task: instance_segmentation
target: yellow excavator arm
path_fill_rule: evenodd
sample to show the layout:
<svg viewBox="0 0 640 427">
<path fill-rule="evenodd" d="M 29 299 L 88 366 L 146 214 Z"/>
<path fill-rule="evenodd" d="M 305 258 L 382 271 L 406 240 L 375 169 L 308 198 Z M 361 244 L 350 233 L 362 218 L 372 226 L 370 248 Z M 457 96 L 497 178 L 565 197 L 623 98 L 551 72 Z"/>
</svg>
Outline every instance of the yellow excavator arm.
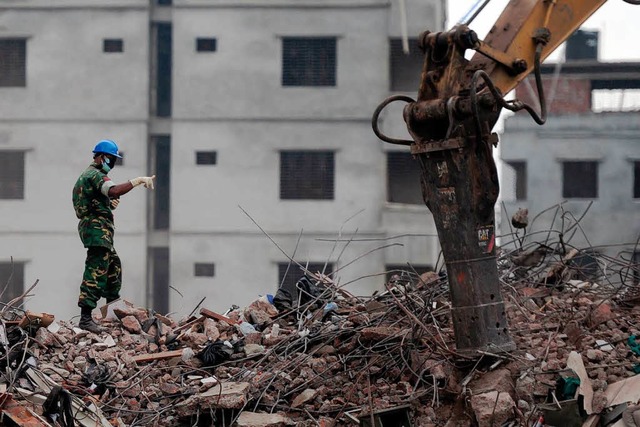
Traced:
<svg viewBox="0 0 640 427">
<path fill-rule="evenodd" d="M 490 47 L 485 55 L 481 47 L 471 60 L 468 67 L 473 70 L 484 70 L 497 88 L 505 94 L 515 88 L 518 83 L 534 70 L 536 49 L 536 34 L 548 32 L 548 38 L 541 48 L 540 63 L 546 58 L 570 36 L 596 11 L 607 1 L 605 0 L 514 0 L 507 5 L 486 37 L 483 44 Z M 523 61 L 527 65 L 514 74 L 513 61 Z M 488 57 L 494 51 L 501 53 L 505 64 Z"/>
</svg>

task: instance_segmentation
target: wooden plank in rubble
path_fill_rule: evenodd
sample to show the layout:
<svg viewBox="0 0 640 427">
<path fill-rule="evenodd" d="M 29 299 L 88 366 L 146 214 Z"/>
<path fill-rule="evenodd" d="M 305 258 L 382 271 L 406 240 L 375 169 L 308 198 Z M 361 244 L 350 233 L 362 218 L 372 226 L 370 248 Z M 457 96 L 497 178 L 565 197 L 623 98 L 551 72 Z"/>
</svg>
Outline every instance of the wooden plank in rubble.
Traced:
<svg viewBox="0 0 640 427">
<path fill-rule="evenodd" d="M 200 313 L 202 315 L 216 320 L 223 321 L 229 324 L 230 325 L 235 325 L 240 323 L 236 321 L 220 314 L 214 312 L 205 308 L 201 308 Z"/>
<path fill-rule="evenodd" d="M 180 348 L 179 350 L 165 351 L 164 352 L 145 354 L 132 357 L 134 361 L 138 363 L 150 362 L 150 361 L 166 359 L 177 357 L 182 357 L 182 351 Z"/>
</svg>

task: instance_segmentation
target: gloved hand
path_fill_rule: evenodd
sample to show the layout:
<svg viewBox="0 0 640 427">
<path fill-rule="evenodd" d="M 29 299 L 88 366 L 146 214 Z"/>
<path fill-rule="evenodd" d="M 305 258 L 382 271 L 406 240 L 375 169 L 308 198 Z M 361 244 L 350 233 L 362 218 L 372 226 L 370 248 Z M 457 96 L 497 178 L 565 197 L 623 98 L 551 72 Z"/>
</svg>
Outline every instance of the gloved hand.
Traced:
<svg viewBox="0 0 640 427">
<path fill-rule="evenodd" d="M 150 177 L 138 177 L 130 180 L 131 184 L 135 187 L 142 184 L 146 188 L 150 189 L 154 189 L 154 184 L 153 180 L 155 179 L 155 175 L 154 175 Z"/>
<path fill-rule="evenodd" d="M 110 202 L 111 210 L 115 210 L 119 204 L 120 203 L 120 199 L 118 198 L 114 198 L 116 199 L 110 199 Z"/>
</svg>

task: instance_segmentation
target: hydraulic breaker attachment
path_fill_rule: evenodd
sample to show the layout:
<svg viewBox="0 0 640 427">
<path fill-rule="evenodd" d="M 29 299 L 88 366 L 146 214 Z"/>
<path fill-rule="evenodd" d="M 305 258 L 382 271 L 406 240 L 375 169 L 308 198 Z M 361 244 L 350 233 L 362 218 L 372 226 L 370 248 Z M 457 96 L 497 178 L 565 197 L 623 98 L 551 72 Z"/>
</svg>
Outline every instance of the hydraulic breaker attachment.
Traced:
<svg viewBox="0 0 640 427">
<path fill-rule="evenodd" d="M 514 350 L 515 346 L 509 335 L 505 307 L 501 294 L 496 261 L 494 208 L 499 192 L 498 174 L 492 155 L 493 147 L 497 145 L 497 135 L 490 133 L 500 113 L 502 96 L 482 74 L 467 70 L 468 61 L 464 57 L 465 50 L 478 45 L 476 34 L 463 25 L 449 32 L 421 34 L 420 43 L 425 59 L 417 101 L 405 96 L 393 96 L 382 102 L 375 112 L 372 121 L 374 131 L 379 138 L 390 143 L 407 145 L 420 165 L 422 192 L 425 203 L 433 215 L 446 264 L 452 305 L 452 318 L 458 355 L 466 357 L 480 356 L 482 352 L 497 353 Z M 406 101 L 403 116 L 412 140 L 398 140 L 383 135 L 378 128 L 378 116 L 387 105 L 395 101 Z"/>
</svg>

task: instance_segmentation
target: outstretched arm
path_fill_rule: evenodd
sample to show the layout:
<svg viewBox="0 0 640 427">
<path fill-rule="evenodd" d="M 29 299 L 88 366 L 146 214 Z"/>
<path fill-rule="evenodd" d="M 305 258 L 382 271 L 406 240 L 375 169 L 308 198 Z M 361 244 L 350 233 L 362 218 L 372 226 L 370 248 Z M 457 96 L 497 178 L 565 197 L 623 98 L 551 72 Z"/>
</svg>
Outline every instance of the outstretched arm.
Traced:
<svg viewBox="0 0 640 427">
<path fill-rule="evenodd" d="M 154 183 L 155 175 L 149 177 L 138 177 L 130 180 L 123 183 L 111 186 L 108 190 L 108 196 L 111 198 L 116 198 L 121 196 L 127 193 L 137 186 L 142 185 L 146 188 L 150 189 L 154 189 Z"/>
</svg>

